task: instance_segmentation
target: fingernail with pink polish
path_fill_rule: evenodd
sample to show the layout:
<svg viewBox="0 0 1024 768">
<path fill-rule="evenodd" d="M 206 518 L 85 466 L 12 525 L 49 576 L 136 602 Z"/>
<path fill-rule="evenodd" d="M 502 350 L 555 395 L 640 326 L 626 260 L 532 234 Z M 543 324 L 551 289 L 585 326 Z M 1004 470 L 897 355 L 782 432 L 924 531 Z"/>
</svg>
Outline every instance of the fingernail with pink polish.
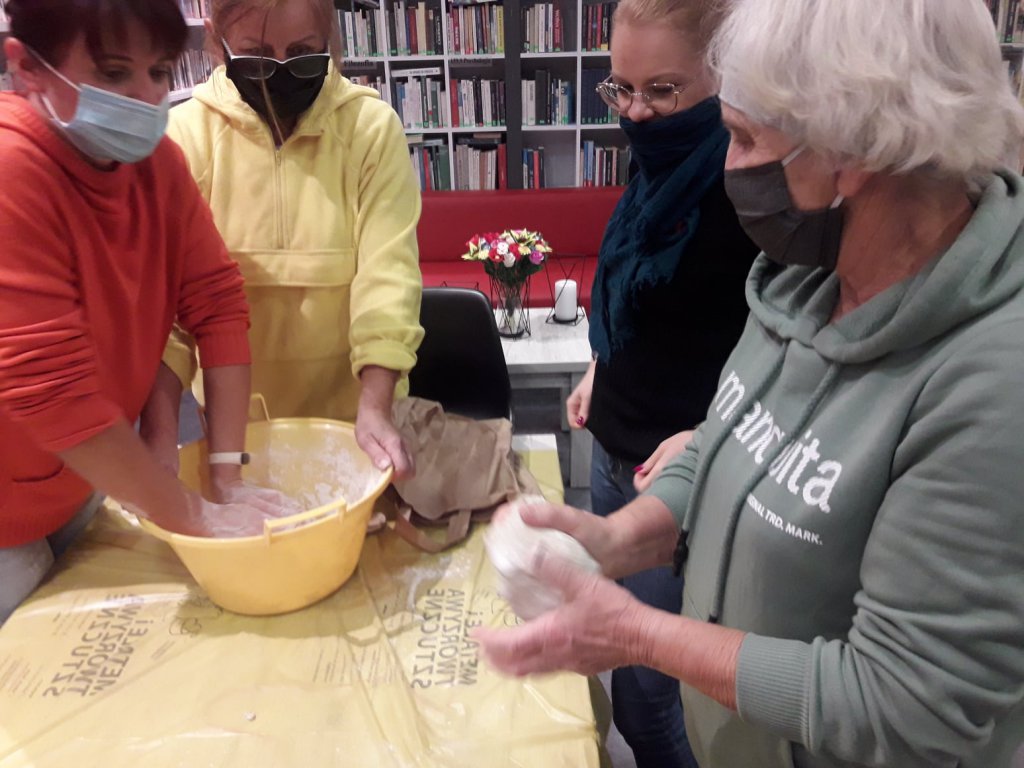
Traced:
<svg viewBox="0 0 1024 768">
<path fill-rule="evenodd" d="M 581 426 L 585 423 L 583 422 L 585 421 L 583 417 L 577 417 L 576 422 L 577 426 Z"/>
<path fill-rule="evenodd" d="M 640 464 L 642 465 L 635 466 L 633 470 L 634 474 L 645 473 L 644 465 Z"/>
</svg>

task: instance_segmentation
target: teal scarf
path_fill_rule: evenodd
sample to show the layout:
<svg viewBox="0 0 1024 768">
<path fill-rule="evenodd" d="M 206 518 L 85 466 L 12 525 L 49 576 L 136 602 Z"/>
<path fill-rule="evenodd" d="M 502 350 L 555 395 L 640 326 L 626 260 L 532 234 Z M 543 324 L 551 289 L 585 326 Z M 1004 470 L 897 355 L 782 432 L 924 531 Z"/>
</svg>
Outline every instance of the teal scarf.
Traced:
<svg viewBox="0 0 1024 768">
<path fill-rule="evenodd" d="M 633 337 L 633 318 L 639 309 L 638 299 L 644 288 L 672 280 L 699 225 L 701 201 L 709 189 L 722 178 L 729 137 L 721 121 L 721 108 L 717 97 L 712 97 L 686 110 L 663 118 L 637 123 L 623 118 L 620 122 L 629 139 L 640 172 L 632 179 L 609 221 L 601 246 L 593 287 L 589 337 L 592 350 L 604 361 Z"/>
</svg>

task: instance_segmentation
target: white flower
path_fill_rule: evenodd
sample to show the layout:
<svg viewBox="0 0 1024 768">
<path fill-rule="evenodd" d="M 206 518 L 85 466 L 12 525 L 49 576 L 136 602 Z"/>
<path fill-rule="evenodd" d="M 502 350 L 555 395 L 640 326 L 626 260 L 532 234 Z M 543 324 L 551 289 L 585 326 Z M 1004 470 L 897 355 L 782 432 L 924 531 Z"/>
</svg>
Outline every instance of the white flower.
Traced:
<svg viewBox="0 0 1024 768">
<path fill-rule="evenodd" d="M 511 268 L 515 266 L 516 262 L 516 256 L 509 252 L 506 245 L 506 253 L 504 254 L 504 258 L 503 263 L 506 268 Z M 501 252 L 499 245 L 499 253 Z M 501 245 L 505 245 L 503 242 Z"/>
<path fill-rule="evenodd" d="M 498 254 L 504 257 L 508 255 L 510 250 L 507 242 L 502 241 L 497 243 L 496 250 Z"/>
</svg>

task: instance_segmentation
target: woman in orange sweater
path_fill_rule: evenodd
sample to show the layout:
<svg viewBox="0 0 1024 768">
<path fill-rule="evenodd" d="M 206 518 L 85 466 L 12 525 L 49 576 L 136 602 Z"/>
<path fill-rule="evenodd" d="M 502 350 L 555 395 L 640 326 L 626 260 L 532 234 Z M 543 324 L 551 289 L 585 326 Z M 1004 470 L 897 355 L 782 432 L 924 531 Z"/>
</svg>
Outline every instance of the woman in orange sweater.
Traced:
<svg viewBox="0 0 1024 768">
<path fill-rule="evenodd" d="M 151 389 L 172 322 L 176 319 L 196 336 L 205 368 L 211 450 L 228 462 L 242 451 L 249 394 L 248 311 L 237 266 L 230 259 L 177 146 L 163 137 L 172 64 L 184 45 L 187 29 L 174 0 L 8 0 L 12 33 L 3 46 L 21 92 L 0 95 L 0 340 L 0 623 L 30 593 L 99 505 L 97 491 L 107 493 L 166 528 L 201 535 L 238 535 L 281 511 L 281 496 L 242 485 L 237 463 L 213 466 L 216 499 L 231 505 L 214 505 L 189 492 L 154 460 L 132 427 Z"/>
</svg>

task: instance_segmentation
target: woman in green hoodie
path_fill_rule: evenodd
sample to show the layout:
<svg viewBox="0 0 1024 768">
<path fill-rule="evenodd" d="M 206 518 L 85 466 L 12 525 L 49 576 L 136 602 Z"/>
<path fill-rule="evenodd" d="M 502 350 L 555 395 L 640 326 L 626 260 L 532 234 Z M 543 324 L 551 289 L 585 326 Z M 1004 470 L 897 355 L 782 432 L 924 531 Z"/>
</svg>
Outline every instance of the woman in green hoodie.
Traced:
<svg viewBox="0 0 1024 768">
<path fill-rule="evenodd" d="M 673 559 L 686 573 L 681 617 L 644 606 L 606 578 L 583 574 L 553 557 L 536 558 L 537 576 L 562 588 L 567 604 L 515 630 L 479 632 L 484 655 L 501 670 L 521 675 L 566 668 L 585 673 L 637 663 L 679 678 L 693 752 L 704 768 L 1009 766 L 1024 734 L 1024 340 L 1024 180 L 1003 164 L 1018 154 L 1024 130 L 1024 111 L 1008 89 L 991 18 L 981 3 L 958 0 L 891 0 L 881 3 L 804 0 L 738 0 L 712 48 L 730 140 L 725 186 L 747 231 L 763 250 L 746 284 L 751 317 L 721 376 L 717 393 L 688 450 L 661 473 L 649 493 L 604 520 L 566 507 L 530 507 L 526 522 L 567 531 L 585 545 L 611 579 Z"/>
</svg>

